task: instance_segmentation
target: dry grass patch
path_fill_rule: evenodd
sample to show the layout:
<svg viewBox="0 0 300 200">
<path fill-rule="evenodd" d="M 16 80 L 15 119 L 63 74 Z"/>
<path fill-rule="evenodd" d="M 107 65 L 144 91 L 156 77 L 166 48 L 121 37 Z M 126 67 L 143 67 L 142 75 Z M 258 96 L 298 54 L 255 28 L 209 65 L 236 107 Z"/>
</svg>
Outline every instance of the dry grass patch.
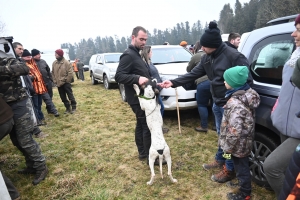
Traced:
<svg viewBox="0 0 300 200">
<path fill-rule="evenodd" d="M 174 199 L 178 200 L 189 199 L 203 199 L 207 200 L 226 199 L 226 194 L 229 190 L 225 185 L 212 182 L 210 178 L 213 172 L 207 172 L 202 168 L 202 164 L 213 159 L 217 146 L 217 137 L 216 132 L 210 130 L 207 134 L 200 133 L 193 131 L 200 121 L 197 111 L 180 111 L 182 134 L 178 134 L 177 112 L 166 112 L 164 122 L 170 129 L 169 133 L 164 136 L 171 150 L 172 160 L 172 170 L 174 178 L 179 179 L 177 184 L 172 184 L 167 175 L 167 167 L 163 166 L 164 179 L 160 179 L 159 168 L 155 167 L 156 178 L 153 186 L 147 186 L 146 182 L 150 180 L 150 170 L 145 161 L 139 161 L 134 140 L 135 117 L 131 109 L 127 104 L 122 102 L 117 89 L 105 90 L 102 84 L 96 85 L 91 85 L 87 71 L 85 74 L 88 80 L 84 82 L 76 81 L 72 84 L 73 91 L 78 104 L 77 112 L 72 115 L 63 115 L 65 109 L 60 99 L 56 88 L 54 88 L 54 102 L 58 109 L 61 116 L 57 118 L 44 112 L 48 125 L 40 128 L 50 136 L 44 139 L 37 139 L 47 160 L 50 172 L 46 180 L 36 186 L 32 186 L 33 175 L 17 175 L 17 170 L 25 166 L 24 158 L 21 154 L 11 143 L 8 136 L 0 142 L 0 167 L 11 179 L 20 192 L 23 200 L 32 200 L 73 199 L 77 200 L 88 199 L 102 200 L 123 199 Z M 270 200 L 275 198 L 273 193 L 253 184 L 253 200 Z"/>
</svg>

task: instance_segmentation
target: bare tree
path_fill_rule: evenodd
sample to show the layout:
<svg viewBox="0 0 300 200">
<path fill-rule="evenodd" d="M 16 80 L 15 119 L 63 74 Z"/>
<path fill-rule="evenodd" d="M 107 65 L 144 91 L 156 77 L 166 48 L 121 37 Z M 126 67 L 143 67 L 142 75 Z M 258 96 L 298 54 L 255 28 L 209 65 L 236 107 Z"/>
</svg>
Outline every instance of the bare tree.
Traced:
<svg viewBox="0 0 300 200">
<path fill-rule="evenodd" d="M 0 22 L 0 36 L 3 35 L 4 35 L 5 29 L 5 22 L 4 24 L 1 20 Z"/>
</svg>

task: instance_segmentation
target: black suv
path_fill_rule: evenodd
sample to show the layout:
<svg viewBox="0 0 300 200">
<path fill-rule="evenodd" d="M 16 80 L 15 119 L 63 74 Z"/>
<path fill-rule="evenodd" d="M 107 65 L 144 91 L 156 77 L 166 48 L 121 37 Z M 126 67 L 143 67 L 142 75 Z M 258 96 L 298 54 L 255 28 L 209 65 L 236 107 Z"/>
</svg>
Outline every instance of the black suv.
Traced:
<svg viewBox="0 0 300 200">
<path fill-rule="evenodd" d="M 242 36 L 241 43 L 238 50 L 247 57 L 250 65 L 250 70 L 254 80 L 254 85 L 252 86 L 260 95 L 261 99 L 261 103 L 256 112 L 256 125 L 255 140 L 253 146 L 252 154 L 250 156 L 250 168 L 252 176 L 252 180 L 259 185 L 269 188 L 263 169 L 263 164 L 266 158 L 280 143 L 279 131 L 273 126 L 270 118 L 271 112 L 280 91 L 282 80 L 282 70 L 285 63 L 289 58 L 296 47 L 294 42 L 294 38 L 291 35 L 295 29 L 294 25 L 294 21 L 297 15 L 293 15 L 272 20 L 267 24 L 270 26 L 245 33 Z"/>
</svg>

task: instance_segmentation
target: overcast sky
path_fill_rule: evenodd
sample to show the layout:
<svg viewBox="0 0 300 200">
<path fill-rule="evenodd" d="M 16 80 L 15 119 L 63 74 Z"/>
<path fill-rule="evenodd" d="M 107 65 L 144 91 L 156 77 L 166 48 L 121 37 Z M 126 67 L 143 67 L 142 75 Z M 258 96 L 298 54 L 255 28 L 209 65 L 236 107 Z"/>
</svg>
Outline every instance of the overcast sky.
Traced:
<svg viewBox="0 0 300 200">
<path fill-rule="evenodd" d="M 120 38 L 130 36 L 133 28 L 139 25 L 145 27 L 152 34 L 154 28 L 164 30 L 167 28 L 173 28 L 178 23 L 189 21 L 191 27 L 199 19 L 204 26 L 206 22 L 219 19 L 219 15 L 224 5 L 229 3 L 234 10 L 235 0 L 150 0 L 146 1 L 132 0 L 0 0 L 0 19 L 5 25 L 5 36 L 13 36 L 15 41 L 22 43 L 24 47 L 30 50 L 34 48 L 41 50 L 54 50 L 60 48 L 60 44 L 65 43 L 69 43 L 73 44 L 83 39 L 110 36 L 116 35 Z M 243 4 L 249 2 L 249 0 L 239 0 Z"/>
</svg>

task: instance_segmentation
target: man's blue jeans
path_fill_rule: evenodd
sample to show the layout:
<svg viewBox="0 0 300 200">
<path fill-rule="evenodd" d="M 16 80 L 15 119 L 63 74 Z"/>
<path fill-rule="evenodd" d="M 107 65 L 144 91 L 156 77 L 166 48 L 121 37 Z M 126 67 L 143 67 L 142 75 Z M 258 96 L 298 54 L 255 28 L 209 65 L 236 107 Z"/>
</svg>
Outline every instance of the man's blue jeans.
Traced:
<svg viewBox="0 0 300 200">
<path fill-rule="evenodd" d="M 38 118 L 39 122 L 40 121 L 44 119 L 44 114 L 43 114 L 41 106 L 42 106 L 42 95 L 40 94 L 34 94 L 32 97 L 33 102 L 35 110 L 36 110 L 36 114 Z"/>
<path fill-rule="evenodd" d="M 197 91 L 196 95 L 198 110 L 201 122 L 200 124 L 202 128 L 208 128 L 208 109 L 207 107 L 209 103 L 210 97 L 211 99 L 210 86 L 210 82 L 211 81 L 207 80 L 203 82 L 202 82 L 197 85 Z"/>
<path fill-rule="evenodd" d="M 223 107 L 217 106 L 214 102 L 213 107 L 213 112 L 215 116 L 215 122 L 218 135 L 219 137 L 220 133 L 220 128 L 224 111 Z M 215 157 L 216 161 L 221 162 L 225 162 L 226 168 L 226 169 L 230 171 L 234 171 L 234 167 L 233 163 L 231 159 L 226 159 L 222 156 L 224 152 L 223 151 L 219 146 Z"/>
</svg>

